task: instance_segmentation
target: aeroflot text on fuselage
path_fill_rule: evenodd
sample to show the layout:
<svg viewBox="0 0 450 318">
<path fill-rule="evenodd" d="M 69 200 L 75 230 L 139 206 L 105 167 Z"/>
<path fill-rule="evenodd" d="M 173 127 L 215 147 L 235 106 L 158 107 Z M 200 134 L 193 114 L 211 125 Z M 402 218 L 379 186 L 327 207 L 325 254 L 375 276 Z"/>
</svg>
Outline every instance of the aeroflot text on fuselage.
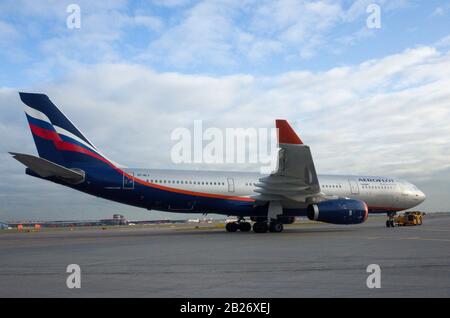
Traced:
<svg viewBox="0 0 450 318">
<path fill-rule="evenodd" d="M 376 178 L 359 178 L 358 180 L 361 182 L 378 182 L 387 183 L 391 183 L 396 182 L 392 179 L 388 179 Z"/>
</svg>

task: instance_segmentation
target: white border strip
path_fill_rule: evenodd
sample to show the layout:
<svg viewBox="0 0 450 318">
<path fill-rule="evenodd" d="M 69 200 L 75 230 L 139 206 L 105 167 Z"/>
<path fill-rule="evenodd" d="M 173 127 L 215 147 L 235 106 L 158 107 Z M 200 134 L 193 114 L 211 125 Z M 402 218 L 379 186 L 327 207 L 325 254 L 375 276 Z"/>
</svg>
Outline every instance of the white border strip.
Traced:
<svg viewBox="0 0 450 318">
<path fill-rule="evenodd" d="M 58 126 L 54 125 L 53 125 L 55 129 L 58 134 L 63 135 L 72 139 L 82 144 L 92 150 L 96 152 L 97 152 L 97 149 L 86 142 L 77 136 L 62 128 Z"/>
<path fill-rule="evenodd" d="M 26 114 L 35 119 L 37 119 L 48 123 L 51 124 L 51 122 L 47 116 L 43 113 L 35 109 L 28 106 L 25 106 L 24 110 Z"/>
</svg>

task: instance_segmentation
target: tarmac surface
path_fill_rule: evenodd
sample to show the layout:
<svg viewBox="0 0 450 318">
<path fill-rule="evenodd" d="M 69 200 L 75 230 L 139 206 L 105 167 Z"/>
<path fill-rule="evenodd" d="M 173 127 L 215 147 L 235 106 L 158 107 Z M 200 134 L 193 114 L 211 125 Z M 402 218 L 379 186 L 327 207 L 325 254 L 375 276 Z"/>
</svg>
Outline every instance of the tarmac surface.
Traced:
<svg viewBox="0 0 450 318">
<path fill-rule="evenodd" d="M 45 230 L 37 232 L 22 232 L 0 231 L 0 297 L 259 297 L 450 297 L 450 216 L 436 216 L 426 215 L 422 226 L 394 228 L 385 228 L 383 218 L 370 218 L 364 225 L 344 226 L 310 223 L 286 226 L 284 233 L 228 233 L 213 226 L 200 227 L 196 229 L 194 225 L 137 228 L 125 227 L 105 229 Z M 81 269 L 81 289 L 69 289 L 66 285 L 66 267 L 70 264 L 78 264 Z M 368 264 L 378 264 L 381 269 L 381 288 L 369 289 L 365 283 L 370 273 L 366 272 Z"/>
</svg>

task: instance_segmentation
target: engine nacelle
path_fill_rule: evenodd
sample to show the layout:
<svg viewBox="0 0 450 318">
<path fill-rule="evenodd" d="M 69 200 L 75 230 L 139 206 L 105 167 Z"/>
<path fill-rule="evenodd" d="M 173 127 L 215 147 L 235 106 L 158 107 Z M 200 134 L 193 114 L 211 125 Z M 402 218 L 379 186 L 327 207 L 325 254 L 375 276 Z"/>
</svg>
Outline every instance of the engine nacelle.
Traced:
<svg viewBox="0 0 450 318">
<path fill-rule="evenodd" d="M 324 201 L 314 204 L 309 205 L 307 209 L 307 216 L 310 220 L 314 220 L 328 223 L 339 224 L 357 224 L 362 223 L 368 218 L 368 208 L 366 203 L 360 200 L 350 199 L 334 199 L 332 200 Z"/>
</svg>

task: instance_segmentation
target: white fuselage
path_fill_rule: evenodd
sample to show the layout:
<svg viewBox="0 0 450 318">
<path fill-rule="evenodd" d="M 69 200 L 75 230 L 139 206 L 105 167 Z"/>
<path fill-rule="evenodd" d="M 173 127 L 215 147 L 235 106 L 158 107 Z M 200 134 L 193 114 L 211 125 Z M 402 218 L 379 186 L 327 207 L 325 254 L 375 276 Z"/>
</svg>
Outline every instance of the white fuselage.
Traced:
<svg viewBox="0 0 450 318">
<path fill-rule="evenodd" d="M 357 199 L 366 202 L 371 212 L 391 210 L 391 211 L 408 209 L 418 205 L 425 200 L 425 194 L 414 185 L 406 181 L 395 178 L 371 176 L 341 175 L 318 175 L 321 192 L 328 196 L 343 197 Z M 221 171 L 166 170 L 144 169 L 126 169 L 127 173 L 132 173 L 135 178 L 173 188 L 189 191 L 223 195 L 230 195 L 242 197 L 249 197 L 256 194 L 255 190 L 260 178 L 266 176 L 262 174 L 249 172 Z"/>
</svg>

